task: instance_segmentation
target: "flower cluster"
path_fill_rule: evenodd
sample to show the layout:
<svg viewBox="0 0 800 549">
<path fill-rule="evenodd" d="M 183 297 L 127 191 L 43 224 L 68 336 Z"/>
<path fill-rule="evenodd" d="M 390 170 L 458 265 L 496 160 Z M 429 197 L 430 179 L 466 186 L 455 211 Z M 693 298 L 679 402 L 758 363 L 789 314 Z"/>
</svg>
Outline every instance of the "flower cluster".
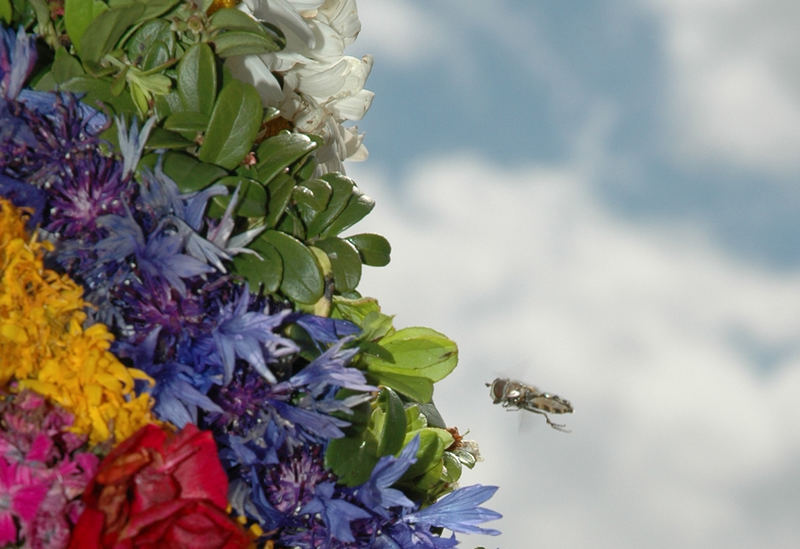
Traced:
<svg viewBox="0 0 800 549">
<path fill-rule="evenodd" d="M 0 546 L 21 544 L 27 547 L 56 548 L 65 546 L 84 506 L 79 499 L 97 469 L 98 458 L 86 450 L 86 437 L 70 432 L 74 417 L 59 406 L 49 403 L 42 397 L 30 391 L 23 391 L 16 394 L 0 392 L 0 495 Z"/>
<path fill-rule="evenodd" d="M 389 243 L 377 234 L 340 235 L 372 210 L 373 202 L 341 173 L 343 160 L 364 157 L 362 135 L 341 123 L 363 117 L 373 96 L 363 88 L 372 62 L 342 55 L 360 29 L 354 0 L 279 1 L 166 0 L 155 5 L 78 0 L 46 9 L 24 1 L 13 3 L 6 18 L 17 30 L 0 26 L 0 387 L 0 406 L 18 406 L 26 412 L 4 411 L 0 436 L 0 543 L 24 544 L 42 534 L 51 547 L 251 547 L 256 540 L 281 547 L 452 547 L 458 542 L 441 531 L 498 534 L 478 525 L 500 515 L 479 506 L 495 492 L 495 487 L 456 488 L 463 466 L 473 467 L 478 452 L 462 451 L 431 401 L 433 386 L 456 366 L 457 348 L 447 337 L 427 328 L 396 329 L 374 301 L 356 292 L 363 265 L 383 266 L 389 261 Z M 21 463 L 43 462 L 34 473 Z"/>
</svg>

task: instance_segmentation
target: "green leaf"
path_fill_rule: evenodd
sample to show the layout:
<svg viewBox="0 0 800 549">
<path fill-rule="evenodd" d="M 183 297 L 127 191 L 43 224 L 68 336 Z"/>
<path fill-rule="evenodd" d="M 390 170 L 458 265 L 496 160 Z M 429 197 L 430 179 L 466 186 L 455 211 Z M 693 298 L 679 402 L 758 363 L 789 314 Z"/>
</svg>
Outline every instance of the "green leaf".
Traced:
<svg viewBox="0 0 800 549">
<path fill-rule="evenodd" d="M 331 187 L 332 193 L 331 197 L 325 210 L 314 217 L 314 218 L 308 225 L 308 237 L 312 238 L 323 233 L 326 228 L 332 221 L 344 211 L 355 188 L 354 182 L 349 178 L 337 173 L 330 173 L 322 176 L 322 179 L 326 181 Z"/>
<path fill-rule="evenodd" d="M 168 130 L 178 132 L 190 134 L 196 134 L 205 130 L 208 124 L 209 119 L 208 114 L 200 112 L 195 112 L 181 111 L 170 114 L 164 121 L 164 128 Z"/>
<path fill-rule="evenodd" d="M 378 397 L 376 410 L 373 414 L 375 423 L 375 430 L 378 442 L 377 451 L 377 456 L 395 454 L 401 450 L 405 438 L 406 426 L 405 413 L 402 402 L 396 393 L 389 387 L 383 387 Z"/>
<path fill-rule="evenodd" d="M 325 456 L 325 468 L 331 470 L 336 474 L 338 481 L 348 486 L 356 486 L 362 484 L 368 480 L 373 469 L 378 460 L 377 453 L 377 444 L 372 437 L 365 438 L 341 438 L 329 440 Z"/>
<path fill-rule="evenodd" d="M 356 247 L 364 264 L 371 266 L 384 266 L 388 264 L 390 260 L 391 247 L 388 241 L 380 235 L 367 233 L 346 237 L 346 240 Z"/>
<path fill-rule="evenodd" d="M 293 197 L 298 210 L 304 223 L 308 224 L 316 214 L 325 209 L 332 192 L 330 185 L 322 179 L 313 179 L 295 187 Z"/>
<path fill-rule="evenodd" d="M 432 427 L 436 427 L 446 429 L 447 426 L 440 414 L 434 403 L 422 403 L 418 404 L 419 412 L 425 416 L 427 425 Z"/>
<path fill-rule="evenodd" d="M 166 64 L 170 61 L 170 49 L 165 41 L 157 40 L 150 44 L 145 54 L 141 64 L 141 69 L 144 71 L 148 71 L 157 67 L 160 67 Z"/>
<path fill-rule="evenodd" d="M 197 191 L 205 188 L 218 179 L 226 175 L 227 172 L 215 165 L 201 162 L 192 156 L 183 153 L 171 152 L 165 155 L 163 167 L 164 172 L 176 182 L 180 190 L 185 193 Z"/>
<path fill-rule="evenodd" d="M 168 21 L 161 19 L 155 19 L 146 22 L 138 29 L 126 43 L 126 50 L 129 59 L 134 60 L 144 58 L 154 43 L 159 42 L 163 43 L 171 50 L 175 44 L 175 40 Z M 151 67 L 143 67 L 148 70 Z"/>
<path fill-rule="evenodd" d="M 361 261 L 358 252 L 354 246 L 348 242 L 338 238 L 331 238 L 315 242 L 313 244 L 326 252 L 330 260 L 334 278 L 334 282 L 336 289 L 340 292 L 344 292 L 354 290 L 357 286 L 361 277 Z"/>
<path fill-rule="evenodd" d="M 413 327 L 399 330 L 383 338 L 379 342 L 382 347 L 392 355 L 393 360 L 389 361 L 369 356 L 363 357 L 370 372 L 383 371 L 421 376 L 435 382 L 441 380 L 451 372 L 457 364 L 458 352 L 456 344 L 444 335 L 429 328 L 421 327 Z"/>
<path fill-rule="evenodd" d="M 274 230 L 267 230 L 258 237 L 255 241 L 263 241 L 272 245 L 278 250 L 283 262 L 283 274 L 280 286 L 280 291 L 295 302 L 310 304 L 315 302 L 322 296 L 324 288 L 324 282 L 322 274 L 313 254 L 306 246 L 296 239 L 282 232 Z"/>
<path fill-rule="evenodd" d="M 390 387 L 400 393 L 412 400 L 419 402 L 430 402 L 433 394 L 433 382 L 427 378 L 414 375 L 407 375 L 386 371 L 368 370 L 367 375 L 371 383 Z"/>
<path fill-rule="evenodd" d="M 283 173 L 272 179 L 269 183 L 266 188 L 269 198 L 267 210 L 266 223 L 268 227 L 274 227 L 278 225 L 280 219 L 284 213 L 291 197 L 295 184 L 294 180 L 290 175 Z"/>
<path fill-rule="evenodd" d="M 98 63 L 104 55 L 113 49 L 126 30 L 139 21 L 146 8 L 143 4 L 134 3 L 123 5 L 109 9 L 94 17 L 89 24 L 91 32 L 83 37 L 77 49 L 82 60 L 90 65 Z"/>
<path fill-rule="evenodd" d="M 216 11 L 209 19 L 209 29 L 213 31 L 226 30 L 226 31 L 235 30 L 254 32 L 266 32 L 263 26 L 254 19 L 243 12 L 233 8 L 223 8 Z"/>
<path fill-rule="evenodd" d="M 322 237 L 334 236 L 339 234 L 359 221 L 369 213 L 374 207 L 375 203 L 373 199 L 365 195 L 354 186 L 352 194 L 342 212 L 334 218 L 321 234 Z"/>
<path fill-rule="evenodd" d="M 283 274 L 283 264 L 280 254 L 276 248 L 269 243 L 256 239 L 250 246 L 253 250 L 259 253 L 260 258 L 251 254 L 241 253 L 235 256 L 233 260 L 234 270 L 245 278 L 254 292 L 262 284 L 264 292 L 273 293 L 278 290 Z"/>
<path fill-rule="evenodd" d="M 151 132 L 147 142 L 146 148 L 151 149 L 184 149 L 193 144 L 192 142 L 187 140 L 178 134 L 155 126 Z"/>
<path fill-rule="evenodd" d="M 80 49 L 82 37 L 94 18 L 108 10 L 108 6 L 104 2 L 97 0 L 65 0 L 64 5 L 64 24 L 70 40 L 76 48 Z"/>
<path fill-rule="evenodd" d="M 446 447 L 445 442 L 439 433 L 440 429 L 429 428 L 425 428 L 418 431 L 407 433 L 404 446 L 419 433 L 420 441 L 420 445 L 416 455 L 417 461 L 408 468 L 402 479 L 406 480 L 415 478 L 423 474 L 433 466 L 438 464 L 442 458 L 443 453 Z"/>
<path fill-rule="evenodd" d="M 111 80 L 94 78 L 89 76 L 78 76 L 69 79 L 61 84 L 60 89 L 66 91 L 85 94 L 81 101 L 93 107 L 98 107 L 97 103 L 101 102 L 110 107 L 118 114 L 123 113 L 134 113 L 136 109 L 129 95 L 127 94 L 114 95 L 111 91 Z"/>
<path fill-rule="evenodd" d="M 177 68 L 177 88 L 185 110 L 210 114 L 214 106 L 214 100 L 217 94 L 217 76 L 214 55 L 209 46 L 205 43 L 200 42 L 192 46 L 186 51 Z"/>
<path fill-rule="evenodd" d="M 7 25 L 11 23 L 12 19 L 12 8 L 10 0 L 0 0 L 0 19 L 4 20 Z"/>
<path fill-rule="evenodd" d="M 216 54 L 222 58 L 241 55 L 257 55 L 272 52 L 279 51 L 281 48 L 277 42 L 270 36 L 259 33 L 235 31 L 225 31 L 215 36 L 212 41 L 214 45 Z"/>
<path fill-rule="evenodd" d="M 380 313 L 380 308 L 376 299 L 369 297 L 365 297 L 357 299 L 350 299 L 339 296 L 333 296 L 334 307 L 332 317 L 350 320 L 363 328 L 364 320 L 370 313 Z"/>
<path fill-rule="evenodd" d="M 252 85 L 231 79 L 222 89 L 216 101 L 204 141 L 197 154 L 200 160 L 217 164 L 228 169 L 234 169 L 250 150 L 261 123 L 262 111 L 260 95 Z"/>
<path fill-rule="evenodd" d="M 229 195 L 218 195 L 213 197 L 209 206 L 208 215 L 213 218 L 221 217 L 229 203 L 237 186 L 240 186 L 237 204 L 234 209 L 234 214 L 244 217 L 263 217 L 266 213 L 267 194 L 263 186 L 254 180 L 240 176 L 226 176 L 216 182 L 229 188 Z"/>
<path fill-rule="evenodd" d="M 267 183 L 295 162 L 315 149 L 318 145 L 307 136 L 299 133 L 291 133 L 287 131 L 267 139 L 260 144 L 256 154 L 257 160 L 256 169 L 262 182 Z"/>
<path fill-rule="evenodd" d="M 51 71 L 54 81 L 58 85 L 74 77 L 82 76 L 84 72 L 79 61 L 70 55 L 64 47 L 60 47 L 55 50 L 55 55 Z"/>
</svg>

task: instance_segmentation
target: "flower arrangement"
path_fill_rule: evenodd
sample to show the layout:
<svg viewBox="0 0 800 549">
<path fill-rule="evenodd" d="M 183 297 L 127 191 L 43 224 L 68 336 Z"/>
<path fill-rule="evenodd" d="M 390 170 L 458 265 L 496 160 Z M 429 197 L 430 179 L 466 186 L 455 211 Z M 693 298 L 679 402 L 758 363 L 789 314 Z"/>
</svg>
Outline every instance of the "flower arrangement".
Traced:
<svg viewBox="0 0 800 549">
<path fill-rule="evenodd" d="M 368 233 L 343 235 L 375 205 L 344 172 L 343 161 L 364 159 L 363 136 L 349 122 L 363 117 L 373 97 L 364 86 L 373 61 L 343 55 L 360 28 L 354 0 L 0 0 L 0 547 L 453 547 L 456 532 L 498 534 L 481 523 L 501 516 L 481 506 L 497 490 L 494 486 L 456 486 L 464 466 L 472 468 L 479 458 L 476 445 L 447 426 L 432 401 L 433 386 L 457 365 L 457 346 L 445 336 L 426 327 L 396 328 L 375 300 L 356 292 L 363 265 L 385 266 L 391 249 L 384 237 Z"/>
</svg>

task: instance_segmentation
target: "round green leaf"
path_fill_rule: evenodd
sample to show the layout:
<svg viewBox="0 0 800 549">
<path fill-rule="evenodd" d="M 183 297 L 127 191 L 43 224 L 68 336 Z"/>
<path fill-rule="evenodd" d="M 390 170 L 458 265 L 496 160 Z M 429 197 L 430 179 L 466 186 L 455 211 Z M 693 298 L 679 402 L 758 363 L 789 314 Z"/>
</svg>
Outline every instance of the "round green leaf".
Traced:
<svg viewBox="0 0 800 549">
<path fill-rule="evenodd" d="M 333 272 L 335 288 L 341 293 L 353 290 L 357 287 L 361 277 L 362 270 L 360 257 L 355 247 L 350 243 L 338 238 L 331 238 L 320 241 L 316 241 L 314 245 L 324 250 L 329 257 Z"/>
<path fill-rule="evenodd" d="M 348 236 L 345 240 L 354 245 L 358 251 L 364 264 L 371 266 L 384 266 L 388 264 L 390 260 L 391 247 L 388 241 L 380 235 L 368 233 Z"/>
<path fill-rule="evenodd" d="M 267 194 L 261 184 L 251 179 L 239 176 L 226 176 L 216 182 L 229 188 L 230 195 L 218 195 L 213 197 L 208 211 L 210 217 L 217 218 L 222 216 L 232 197 L 234 191 L 239 185 L 239 193 L 234 211 L 237 215 L 245 217 L 263 217 L 266 213 Z"/>
<path fill-rule="evenodd" d="M 393 360 L 389 361 L 374 356 L 365 356 L 364 360 L 367 364 L 369 371 L 386 371 L 405 374 L 413 374 L 427 378 L 434 382 L 443 379 L 457 366 L 458 352 L 456 344 L 444 335 L 429 328 L 421 327 L 413 327 L 399 330 L 381 339 L 379 343 L 384 349 L 392 355 Z"/>
<path fill-rule="evenodd" d="M 255 168 L 262 182 L 267 183 L 295 162 L 315 149 L 318 145 L 307 136 L 299 133 L 293 133 L 286 131 L 267 139 L 260 144 L 256 152 L 257 163 Z"/>
<path fill-rule="evenodd" d="M 233 270 L 247 279 L 250 286 L 254 291 L 261 285 L 266 292 L 273 293 L 278 290 L 283 273 L 283 266 L 281 256 L 273 246 L 265 242 L 256 240 L 251 246 L 253 250 L 258 252 L 261 258 L 251 254 L 241 253 L 235 256 L 233 260 Z"/>
<path fill-rule="evenodd" d="M 274 230 L 268 230 L 261 234 L 254 242 L 263 241 L 269 243 L 277 249 L 283 261 L 283 274 L 280 286 L 280 291 L 295 302 L 304 303 L 314 303 L 323 295 L 324 287 L 324 279 L 319 267 L 311 251 L 302 243 L 296 239 L 282 232 Z M 256 250 L 256 246 L 251 246 Z"/>
</svg>

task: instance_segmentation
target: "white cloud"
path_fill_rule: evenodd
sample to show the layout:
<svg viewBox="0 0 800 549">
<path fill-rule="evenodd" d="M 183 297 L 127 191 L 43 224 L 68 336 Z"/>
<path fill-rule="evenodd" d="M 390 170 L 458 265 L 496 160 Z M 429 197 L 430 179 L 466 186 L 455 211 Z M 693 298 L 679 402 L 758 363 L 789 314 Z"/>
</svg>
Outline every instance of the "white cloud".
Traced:
<svg viewBox="0 0 800 549">
<path fill-rule="evenodd" d="M 464 476 L 464 483 L 495 483 L 502 487 L 490 505 L 507 516 L 496 525 L 506 533 L 498 539 L 464 538 L 487 547 L 683 547 L 688 548 L 793 547 L 800 532 L 790 511 L 800 505 L 796 467 L 800 453 L 796 426 L 800 418 L 796 399 L 800 391 L 800 273 L 776 274 L 745 264 L 716 250 L 693 226 L 633 224 L 613 217 L 592 195 L 581 171 L 559 166 L 526 166 L 511 170 L 465 154 L 418 163 L 400 182 L 364 165 L 350 169 L 362 188 L 377 200 L 376 210 L 356 229 L 383 233 L 393 244 L 393 261 L 387 268 L 368 270 L 360 289 L 379 298 L 386 312 L 397 314 L 396 325 L 430 325 L 459 342 L 462 364 L 438 389 L 436 400 L 446 418 L 479 441 L 486 461 Z M 491 405 L 484 382 L 497 375 L 515 376 L 572 400 L 577 412 L 564 420 L 574 432 L 567 436 L 548 429 L 540 416 L 527 416 L 520 431 L 517 416 Z M 758 362 L 772 356 L 773 363 L 759 371 Z"/>
<path fill-rule="evenodd" d="M 708 159 L 774 173 L 791 173 L 800 166 L 797 153 L 800 148 L 800 72 L 798 68 L 800 36 L 797 32 L 800 4 L 787 0 L 750 1 L 688 0 L 647 0 L 662 24 L 669 73 L 667 78 L 670 106 L 669 117 L 681 153 L 695 160 Z"/>
</svg>

